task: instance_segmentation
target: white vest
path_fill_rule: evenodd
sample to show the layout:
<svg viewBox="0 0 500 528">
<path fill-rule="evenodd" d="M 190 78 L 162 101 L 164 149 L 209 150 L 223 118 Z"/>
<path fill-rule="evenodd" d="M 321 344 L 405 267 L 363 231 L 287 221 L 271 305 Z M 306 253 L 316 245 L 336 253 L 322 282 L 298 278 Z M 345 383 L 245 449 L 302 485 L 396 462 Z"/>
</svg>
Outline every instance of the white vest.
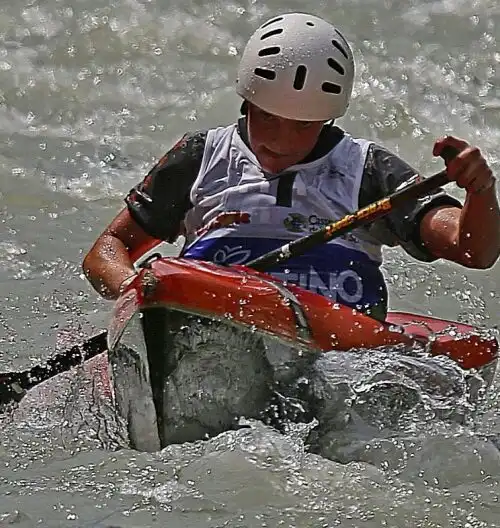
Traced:
<svg viewBox="0 0 500 528">
<path fill-rule="evenodd" d="M 213 129 L 208 132 L 201 168 L 192 188 L 190 197 L 193 207 L 185 218 L 186 242 L 183 256 L 230 264 L 242 264 L 284 244 L 313 232 L 327 224 L 359 209 L 358 199 L 369 142 L 365 140 L 355 139 L 346 134 L 334 148 L 324 156 L 311 162 L 292 166 L 277 177 L 264 173 L 255 156 L 238 134 L 237 125 Z M 385 285 L 379 267 L 381 260 L 381 245 L 363 230 L 359 229 L 270 270 L 270 274 L 330 297 L 339 302 L 360 308 L 386 301 Z M 288 173 L 296 173 L 293 185 L 291 207 L 275 205 L 279 178 L 286 178 Z"/>
</svg>

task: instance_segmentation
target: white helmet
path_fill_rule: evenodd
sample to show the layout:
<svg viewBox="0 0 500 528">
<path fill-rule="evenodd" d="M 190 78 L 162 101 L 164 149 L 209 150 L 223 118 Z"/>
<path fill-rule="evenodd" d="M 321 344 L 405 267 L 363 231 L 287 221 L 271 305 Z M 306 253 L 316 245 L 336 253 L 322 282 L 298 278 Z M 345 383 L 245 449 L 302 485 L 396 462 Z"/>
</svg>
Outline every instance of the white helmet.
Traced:
<svg viewBox="0 0 500 528">
<path fill-rule="evenodd" d="M 291 13 L 276 17 L 266 22 L 256 30 L 247 43 L 239 67 L 236 90 L 241 97 L 272 114 L 295 120 L 314 121 L 330 120 L 344 115 L 348 107 L 352 91 L 354 76 L 354 61 L 351 48 L 341 33 L 329 23 L 315 16 L 299 13 Z"/>
</svg>

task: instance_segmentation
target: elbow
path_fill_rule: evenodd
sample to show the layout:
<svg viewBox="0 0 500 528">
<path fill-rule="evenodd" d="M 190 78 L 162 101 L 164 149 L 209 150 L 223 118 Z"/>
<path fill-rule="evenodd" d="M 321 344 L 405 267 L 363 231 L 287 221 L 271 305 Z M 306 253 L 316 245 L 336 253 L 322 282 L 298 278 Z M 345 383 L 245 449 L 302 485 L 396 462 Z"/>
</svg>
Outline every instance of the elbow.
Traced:
<svg viewBox="0 0 500 528">
<path fill-rule="evenodd" d="M 492 268 L 496 263 L 498 261 L 499 255 L 500 254 L 498 254 L 493 257 L 489 258 L 484 258 L 475 263 L 474 268 L 484 270 Z"/>
<path fill-rule="evenodd" d="M 96 292 L 102 297 L 107 300 L 112 300 L 116 299 L 116 295 L 113 294 L 105 284 L 102 271 L 98 253 L 98 252 L 94 246 L 87 254 L 82 261 L 81 268 L 86 279 Z"/>
<path fill-rule="evenodd" d="M 471 269 L 484 270 L 492 268 L 496 263 L 500 256 L 500 248 L 496 251 L 491 251 L 484 253 L 479 254 L 471 255 L 467 253 L 463 256 L 460 263 Z"/>
<path fill-rule="evenodd" d="M 87 279 L 90 279 L 93 267 L 92 260 L 93 262 L 92 248 L 85 256 L 82 262 L 81 267 L 84 274 Z"/>
<path fill-rule="evenodd" d="M 482 261 L 477 261 L 471 262 L 467 264 L 467 267 L 471 269 L 481 270 L 485 270 L 489 269 L 493 266 L 494 262 L 487 261 L 485 260 L 480 260 Z"/>
</svg>

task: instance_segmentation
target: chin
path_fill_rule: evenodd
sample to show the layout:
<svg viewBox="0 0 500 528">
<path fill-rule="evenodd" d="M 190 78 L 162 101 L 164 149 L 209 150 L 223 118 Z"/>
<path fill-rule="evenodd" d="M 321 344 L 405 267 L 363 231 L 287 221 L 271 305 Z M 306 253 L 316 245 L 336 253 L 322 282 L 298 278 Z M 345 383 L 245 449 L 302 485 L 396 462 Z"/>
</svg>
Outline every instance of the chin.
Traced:
<svg viewBox="0 0 500 528">
<path fill-rule="evenodd" d="M 274 163 L 276 164 L 270 163 L 271 164 L 261 162 L 260 164 L 262 169 L 266 172 L 275 174 L 276 173 L 280 172 L 289 166 L 287 165 L 280 164 Z"/>
<path fill-rule="evenodd" d="M 277 173 L 292 165 L 283 159 L 278 158 L 274 159 L 270 159 L 264 155 L 257 158 L 263 170 L 267 172 Z"/>
</svg>

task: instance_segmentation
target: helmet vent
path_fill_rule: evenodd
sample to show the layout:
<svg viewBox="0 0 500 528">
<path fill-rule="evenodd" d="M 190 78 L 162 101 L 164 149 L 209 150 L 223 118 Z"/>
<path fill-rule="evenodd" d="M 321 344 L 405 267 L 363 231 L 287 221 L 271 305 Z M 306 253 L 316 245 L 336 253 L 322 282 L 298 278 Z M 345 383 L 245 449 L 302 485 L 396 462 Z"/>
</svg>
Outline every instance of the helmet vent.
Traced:
<svg viewBox="0 0 500 528">
<path fill-rule="evenodd" d="M 263 29 L 269 26 L 270 25 L 282 20 L 283 20 L 283 17 L 277 17 L 267 22 L 261 26 L 261 29 Z"/>
<path fill-rule="evenodd" d="M 332 58 L 328 58 L 328 60 L 327 61 L 329 66 L 341 75 L 345 75 L 345 70 L 341 64 L 339 62 Z"/>
<path fill-rule="evenodd" d="M 268 38 L 282 33 L 283 31 L 283 29 L 281 28 L 277 28 L 266 33 L 260 37 L 260 40 L 264 40 Z"/>
<path fill-rule="evenodd" d="M 336 84 L 329 82 L 323 82 L 322 86 L 322 90 L 327 93 L 336 94 L 340 94 L 342 90 L 340 86 Z"/>
<path fill-rule="evenodd" d="M 334 40 L 332 40 L 332 43 L 335 48 L 347 59 L 348 59 L 348 55 L 344 48 L 340 45 L 338 41 Z"/>
<path fill-rule="evenodd" d="M 273 80 L 276 78 L 276 74 L 274 71 L 265 69 L 263 68 L 255 68 L 254 73 L 258 76 L 264 78 L 268 80 Z"/>
<path fill-rule="evenodd" d="M 259 49 L 258 56 L 263 57 L 265 56 L 276 55 L 280 53 L 281 49 L 279 46 L 274 46 L 270 47 L 264 48 L 260 50 Z"/>
<path fill-rule="evenodd" d="M 313 22 L 309 21 L 305 23 L 307 24 L 306 25 L 313 27 L 314 27 L 315 24 Z"/>
<path fill-rule="evenodd" d="M 296 90 L 301 90 L 304 86 L 306 78 L 307 72 L 307 67 L 303 65 L 299 65 L 297 68 L 293 86 Z"/>
</svg>

